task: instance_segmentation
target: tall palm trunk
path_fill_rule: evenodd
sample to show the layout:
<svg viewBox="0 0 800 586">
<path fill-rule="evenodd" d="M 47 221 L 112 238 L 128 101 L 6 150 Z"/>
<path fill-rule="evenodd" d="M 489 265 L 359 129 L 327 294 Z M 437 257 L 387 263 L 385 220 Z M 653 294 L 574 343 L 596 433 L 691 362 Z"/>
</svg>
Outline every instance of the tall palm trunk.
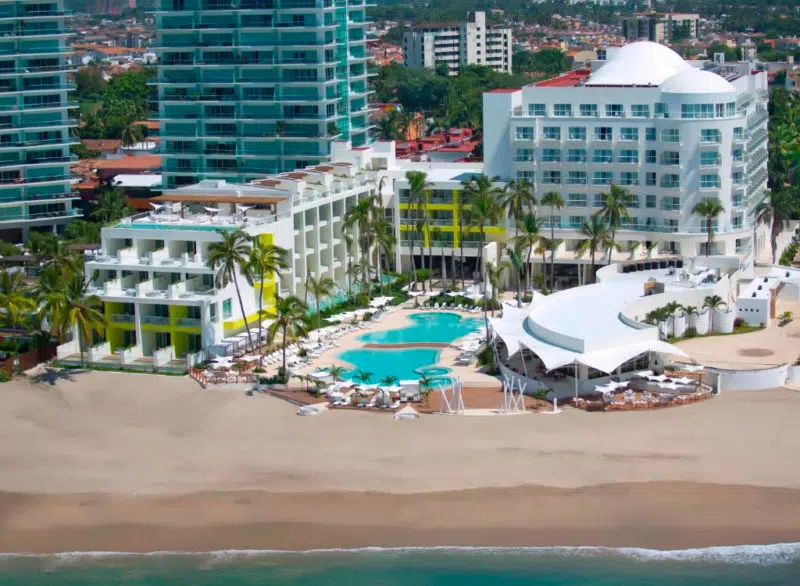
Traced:
<svg viewBox="0 0 800 586">
<path fill-rule="evenodd" d="M 533 246 L 531 245 L 528 250 L 526 263 L 525 268 L 527 289 L 532 291 L 532 270 L 531 259 L 533 250 Z"/>
<path fill-rule="evenodd" d="M 480 228 L 478 258 L 478 274 L 479 282 L 483 284 L 484 278 L 484 265 L 483 254 L 485 233 L 484 232 L 484 225 L 485 224 L 481 223 Z"/>
<path fill-rule="evenodd" d="M 411 243 L 411 252 L 410 256 L 411 272 L 411 280 L 408 281 L 417 284 L 416 277 L 416 267 L 414 255 L 415 249 L 416 238 L 412 238 Z"/>
<path fill-rule="evenodd" d="M 259 349 L 261 346 L 262 325 L 263 321 L 263 307 L 264 285 L 264 276 L 262 272 L 261 277 L 261 286 L 259 290 L 258 317 L 258 337 Z M 277 288 L 277 282 L 276 285 Z"/>
<path fill-rule="evenodd" d="M 377 244 L 376 249 L 376 265 L 379 284 L 379 290 L 382 297 L 384 293 L 384 287 L 382 275 L 381 259 L 381 255 L 380 244 Z"/>
<path fill-rule="evenodd" d="M 234 283 L 236 293 L 243 319 L 245 328 L 247 332 L 248 340 L 251 350 L 253 347 L 252 336 L 249 329 L 249 325 L 244 307 L 238 282 L 234 273 L 230 276 Z"/>
<path fill-rule="evenodd" d="M 596 246 L 594 245 L 590 248 L 591 260 L 591 269 L 590 267 L 592 283 L 596 283 L 595 270 L 595 260 Z"/>
<path fill-rule="evenodd" d="M 707 240 L 706 257 L 710 256 L 710 252 L 712 239 L 712 219 L 709 217 L 707 220 Z"/>
<path fill-rule="evenodd" d="M 607 264 L 610 264 L 615 243 L 616 243 L 615 234 L 616 236 L 616 227 L 612 225 L 610 245 L 608 249 Z"/>
<path fill-rule="evenodd" d="M 456 291 L 457 285 L 456 263 L 455 258 L 455 251 L 452 247 L 451 250 L 451 288 Z"/>
<path fill-rule="evenodd" d="M 464 249 L 463 232 L 459 231 L 460 258 L 461 287 L 462 291 L 465 287 L 465 270 Z"/>
<path fill-rule="evenodd" d="M 550 280 L 550 287 L 551 291 L 554 290 L 554 259 L 555 251 L 554 226 L 554 214 L 551 213 L 550 219 L 551 233 L 550 245 L 551 245 Z"/>
<path fill-rule="evenodd" d="M 285 324 L 282 328 L 283 347 L 282 350 L 282 369 L 284 377 L 287 377 L 286 362 L 286 350 L 287 346 L 286 333 L 287 327 Z"/>
</svg>

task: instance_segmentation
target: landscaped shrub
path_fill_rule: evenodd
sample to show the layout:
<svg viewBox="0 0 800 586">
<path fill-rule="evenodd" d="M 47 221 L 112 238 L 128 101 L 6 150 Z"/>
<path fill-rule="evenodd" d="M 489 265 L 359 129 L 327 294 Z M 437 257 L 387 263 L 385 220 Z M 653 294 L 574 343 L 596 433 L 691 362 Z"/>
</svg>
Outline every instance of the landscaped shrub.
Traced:
<svg viewBox="0 0 800 586">
<path fill-rule="evenodd" d="M 733 328 L 735 329 L 739 329 L 743 327 L 748 325 L 746 321 L 742 318 L 738 317 L 734 319 Z"/>
<path fill-rule="evenodd" d="M 0 369 L 0 383 L 10 382 L 11 378 L 6 370 L 2 369 L 1 371 Z"/>
<path fill-rule="evenodd" d="M 684 337 L 687 338 L 693 338 L 697 336 L 698 334 L 697 329 L 694 327 L 687 327 L 684 333 Z"/>
</svg>

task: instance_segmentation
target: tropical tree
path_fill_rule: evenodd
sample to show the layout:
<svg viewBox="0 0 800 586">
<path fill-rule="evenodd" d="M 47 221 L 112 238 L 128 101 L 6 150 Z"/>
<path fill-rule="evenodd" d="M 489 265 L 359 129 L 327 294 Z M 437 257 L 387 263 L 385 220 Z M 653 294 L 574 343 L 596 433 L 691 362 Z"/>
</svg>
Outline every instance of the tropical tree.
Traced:
<svg viewBox="0 0 800 586">
<path fill-rule="evenodd" d="M 34 301 L 29 294 L 23 273 L 19 272 L 1 271 L 0 276 L 0 308 L 1 316 L 7 327 L 17 328 L 28 322 L 30 314 L 35 308 Z"/>
<path fill-rule="evenodd" d="M 428 190 L 434 185 L 427 180 L 427 173 L 420 171 L 408 171 L 406 174 L 406 179 L 409 185 L 409 201 L 408 212 L 416 211 L 418 215 L 426 201 Z M 412 231 L 410 257 L 412 273 L 412 279 L 416 284 L 416 272 L 414 256 L 415 252 L 415 245 L 418 233 L 422 233 L 416 225 Z M 420 247 L 421 258 L 424 254 L 422 248 L 424 245 L 424 240 Z"/>
<path fill-rule="evenodd" d="M 586 252 L 589 252 L 591 265 L 590 271 L 593 283 L 596 282 L 595 267 L 595 255 L 598 249 L 602 246 L 608 235 L 604 221 L 596 215 L 593 215 L 582 222 L 580 232 L 583 237 L 579 242 L 576 251 L 581 256 Z"/>
<path fill-rule="evenodd" d="M 382 259 L 384 255 L 388 263 L 390 263 L 396 241 L 394 230 L 392 224 L 382 214 L 378 214 L 375 219 L 372 227 L 376 244 L 376 265 L 381 294 L 384 294 L 383 269 Z"/>
<path fill-rule="evenodd" d="M 358 380 L 363 384 L 368 384 L 369 380 L 371 380 L 373 373 L 368 371 L 361 370 L 357 370 L 353 377 L 354 379 Z"/>
<path fill-rule="evenodd" d="M 342 232 L 342 239 L 344 240 L 347 259 L 346 273 L 348 278 L 348 297 L 352 296 L 352 282 L 354 278 L 353 273 L 355 272 L 350 270 L 355 264 L 352 257 L 352 250 L 354 241 L 354 237 L 349 230 L 345 229 Z"/>
<path fill-rule="evenodd" d="M 532 208 L 536 205 L 536 198 L 534 194 L 534 185 L 530 180 L 524 179 L 510 180 L 505 187 L 499 201 L 500 205 L 514 222 L 514 237 L 518 236 L 520 224 L 525 214 L 530 212 Z"/>
<path fill-rule="evenodd" d="M 463 290 L 465 287 L 465 268 L 464 253 L 465 243 L 464 239 L 465 229 L 468 231 L 472 224 L 472 212 L 470 208 L 466 207 L 463 201 L 463 194 L 459 192 L 456 199 L 455 215 L 458 226 L 457 228 L 460 252 L 460 265 L 461 287 Z"/>
<path fill-rule="evenodd" d="M 88 294 L 89 283 L 82 272 L 75 272 L 67 280 L 65 290 L 65 304 L 67 308 L 63 318 L 63 324 L 58 324 L 56 330 L 73 329 L 77 331 L 78 341 L 81 358 L 81 365 L 84 365 L 84 350 L 86 343 L 91 343 L 94 331 L 103 336 L 106 324 L 103 312 L 103 304 L 98 296 Z"/>
<path fill-rule="evenodd" d="M 611 185 L 609 193 L 600 193 L 602 203 L 601 207 L 596 213 L 605 223 L 609 232 L 609 246 L 607 247 L 608 259 L 609 264 L 611 260 L 611 253 L 616 243 L 616 233 L 623 220 L 630 220 L 630 216 L 627 207 L 632 204 L 632 197 L 628 191 L 616 185 Z"/>
<path fill-rule="evenodd" d="M 487 283 L 491 288 L 491 293 L 490 300 L 492 305 L 491 314 L 494 317 L 494 308 L 497 298 L 498 287 L 502 276 L 502 273 L 510 267 L 509 261 L 502 261 L 494 265 L 491 263 L 486 263 L 486 277 Z M 484 314 L 487 310 L 487 298 L 488 286 L 484 290 Z"/>
<path fill-rule="evenodd" d="M 329 277 L 322 275 L 318 278 L 308 275 L 306 279 L 306 290 L 313 296 L 315 301 L 317 328 L 321 327 L 322 312 L 321 303 L 322 298 L 330 296 L 334 293 L 336 286 L 335 282 Z"/>
<path fill-rule="evenodd" d="M 434 383 L 434 379 L 423 374 L 419 377 L 418 384 L 419 388 L 422 399 L 422 401 L 427 403 L 430 393 L 433 389 Z"/>
<path fill-rule="evenodd" d="M 124 192 L 120 189 L 116 187 L 103 187 L 98 194 L 94 210 L 89 214 L 99 222 L 106 223 L 116 222 L 130 213 L 130 208 L 127 203 Z"/>
<path fill-rule="evenodd" d="M 399 380 L 397 376 L 391 375 L 389 375 L 382 378 L 380 382 L 381 386 L 389 387 L 396 384 Z"/>
<path fill-rule="evenodd" d="M 259 245 L 256 237 L 253 241 L 253 246 L 250 250 L 247 260 L 247 274 L 258 291 L 258 324 L 259 336 L 261 336 L 263 322 L 264 280 L 274 275 L 278 275 L 281 270 L 288 269 L 287 251 L 281 247 L 270 244 Z M 277 278 L 275 280 L 277 293 L 279 286 L 279 282 Z"/>
<path fill-rule="evenodd" d="M 704 300 L 703 307 L 709 309 L 710 313 L 710 319 L 709 332 L 713 332 L 714 320 L 714 312 L 718 309 L 726 305 L 725 301 L 717 295 L 712 295 L 710 296 L 706 296 Z"/>
<path fill-rule="evenodd" d="M 332 365 L 334 366 L 329 367 L 328 371 L 334 382 L 341 380 L 342 376 L 346 371 L 344 367 L 336 365 Z"/>
<path fill-rule="evenodd" d="M 502 192 L 487 175 L 481 174 L 462 181 L 463 190 L 471 204 L 471 214 L 474 224 L 479 230 L 478 270 L 480 279 L 483 280 L 483 249 L 485 241 L 485 230 L 486 226 L 495 224 L 499 221 L 502 210 L 498 202 Z"/>
<path fill-rule="evenodd" d="M 308 309 L 306 305 L 295 296 L 291 295 L 287 297 L 277 297 L 275 301 L 275 316 L 273 322 L 267 327 L 267 338 L 270 344 L 274 343 L 278 333 L 281 332 L 282 342 L 282 370 L 284 377 L 288 374 L 286 368 L 286 350 L 290 342 L 306 334 L 311 328 L 307 313 Z"/>
<path fill-rule="evenodd" d="M 523 217 L 519 227 L 521 232 L 513 239 L 513 244 L 516 249 L 520 251 L 527 249 L 527 256 L 525 264 L 526 282 L 526 290 L 530 290 L 532 286 L 531 272 L 532 273 L 531 257 L 534 250 L 539 243 L 541 237 L 540 233 L 541 227 L 541 223 L 535 211 L 526 213 Z"/>
<path fill-rule="evenodd" d="M 667 316 L 669 316 L 672 320 L 672 328 L 673 336 L 675 335 L 676 317 L 677 312 L 683 310 L 683 306 L 679 303 L 675 301 L 672 301 L 664 306 L 664 310 Z"/>
<path fill-rule="evenodd" d="M 800 210 L 800 206 L 794 194 L 789 189 L 774 191 L 765 199 L 757 205 L 755 212 L 755 222 L 770 226 L 770 236 L 772 263 L 776 264 L 777 246 L 777 240 L 781 233 L 788 228 L 789 223 Z"/>
<path fill-rule="evenodd" d="M 379 118 L 375 121 L 376 129 L 376 137 L 380 140 L 390 141 L 403 139 L 405 135 L 405 128 L 406 124 L 404 115 L 396 110 L 393 110 L 383 117 Z"/>
<path fill-rule="evenodd" d="M 237 272 L 246 276 L 249 272 L 249 261 L 252 244 L 250 236 L 240 229 L 230 231 L 219 229 L 215 231 L 220 235 L 221 241 L 212 243 L 209 247 L 209 253 L 207 261 L 208 267 L 215 271 L 215 283 L 218 289 L 223 289 L 233 282 L 250 347 L 253 348 L 253 343 L 237 277 Z"/>
<path fill-rule="evenodd" d="M 552 191 L 545 194 L 542 198 L 541 205 L 550 207 L 550 228 L 551 230 L 550 241 L 555 242 L 554 232 L 555 222 L 555 212 L 562 209 L 565 204 L 563 197 L 558 192 Z M 554 261 L 555 251 L 557 247 L 553 246 L 551 250 L 550 277 L 550 290 L 554 289 Z"/>
<path fill-rule="evenodd" d="M 707 240 L 706 247 L 706 256 L 710 255 L 712 240 L 713 242 L 713 220 L 726 210 L 717 198 L 704 198 L 693 207 L 692 213 L 703 217 L 706 223 Z"/>
<path fill-rule="evenodd" d="M 47 323 L 49 333 L 61 343 L 66 333 L 66 316 L 69 308 L 66 293 L 66 282 L 63 275 L 54 265 L 44 267 L 41 271 L 39 280 L 34 291 L 36 302 L 38 307 L 37 318 L 39 324 Z"/>
<path fill-rule="evenodd" d="M 344 227 L 351 229 L 356 228 L 362 267 L 366 269 L 362 273 L 362 293 L 366 292 L 371 298 L 371 288 L 369 285 L 369 256 L 374 234 L 372 230 L 373 220 L 377 212 L 375 196 L 370 196 L 360 200 L 346 212 L 344 219 Z"/>
<path fill-rule="evenodd" d="M 120 136 L 121 146 L 124 148 L 130 148 L 141 142 L 143 139 L 143 134 L 140 125 L 129 124 L 123 128 Z"/>
<path fill-rule="evenodd" d="M 514 278 L 514 282 L 516 286 L 517 303 L 517 307 L 521 307 L 522 301 L 521 282 L 525 264 L 520 252 L 513 248 L 508 248 L 507 250 L 509 267 L 512 271 Z"/>
</svg>

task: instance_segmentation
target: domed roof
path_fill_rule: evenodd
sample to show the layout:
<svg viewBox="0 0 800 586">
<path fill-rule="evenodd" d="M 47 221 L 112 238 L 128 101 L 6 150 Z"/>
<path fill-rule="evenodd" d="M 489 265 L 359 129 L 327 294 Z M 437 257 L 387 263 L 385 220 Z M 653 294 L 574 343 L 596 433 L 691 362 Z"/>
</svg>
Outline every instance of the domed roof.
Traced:
<svg viewBox="0 0 800 586">
<path fill-rule="evenodd" d="M 601 67 L 590 76 L 584 85 L 627 86 L 635 85 L 644 86 L 658 86 L 667 79 L 682 71 L 692 68 L 679 55 L 664 45 L 648 41 L 639 41 L 621 47 L 606 64 Z"/>
<path fill-rule="evenodd" d="M 689 94 L 724 93 L 736 92 L 736 88 L 729 82 L 717 74 L 709 71 L 691 68 L 677 73 L 665 81 L 661 87 L 664 93 Z"/>
</svg>

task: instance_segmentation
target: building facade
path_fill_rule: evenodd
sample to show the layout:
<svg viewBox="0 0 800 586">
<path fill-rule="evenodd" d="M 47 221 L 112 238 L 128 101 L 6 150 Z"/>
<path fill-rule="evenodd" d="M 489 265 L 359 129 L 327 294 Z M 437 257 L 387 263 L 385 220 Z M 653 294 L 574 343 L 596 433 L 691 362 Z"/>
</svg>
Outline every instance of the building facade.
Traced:
<svg viewBox="0 0 800 586">
<path fill-rule="evenodd" d="M 683 13 L 639 13 L 623 20 L 623 35 L 627 41 L 646 40 L 661 43 L 667 43 L 683 39 L 697 40 L 698 34 L 699 14 Z"/>
<path fill-rule="evenodd" d="M 162 209 L 134 216 L 102 231 L 101 251 L 86 263 L 86 276 L 92 281 L 89 293 L 98 295 L 105 305 L 108 353 L 134 348 L 134 357 L 151 357 L 167 350 L 174 359 L 203 350 L 243 331 L 246 315 L 249 327 L 257 327 L 259 303 L 267 313 L 274 307 L 275 294 L 304 296 L 306 276 L 331 278 L 339 289 L 336 297 L 343 297 L 348 284 L 347 261 L 358 256 L 357 236 L 349 250 L 342 234 L 346 213 L 360 200 L 376 193 L 376 173 L 362 169 L 370 164 L 347 160 L 269 177 L 249 184 L 229 184 L 222 180 L 209 180 L 166 191 L 158 199 Z M 221 231 L 241 229 L 259 245 L 275 245 L 286 249 L 289 268 L 251 283 L 237 270 L 235 277 L 224 287 L 215 277 L 218 270 L 207 265 L 211 245 L 222 240 Z M 366 157 L 371 150 L 353 151 L 353 157 Z M 239 305 L 234 279 L 238 284 L 244 310 Z"/>
<path fill-rule="evenodd" d="M 366 30 L 366 0 L 158 0 L 155 16 L 157 27 L 157 48 L 160 57 L 157 82 L 161 125 L 164 188 L 171 188 L 209 178 L 244 182 L 260 176 L 296 169 L 330 160 L 332 140 L 349 140 L 355 147 L 370 143 L 370 127 L 368 102 Z"/>
<path fill-rule="evenodd" d="M 78 106 L 68 100 L 68 93 L 73 87 L 67 82 L 67 75 L 72 69 L 67 60 L 65 17 L 62 0 L 45 1 L 21 0 L 10 2 L 0 2 L 0 194 L 0 239 L 17 242 L 26 240 L 30 230 L 61 231 L 80 211 L 72 208 L 70 161 L 70 145 L 75 143 L 70 134 L 72 123 L 68 110 Z"/>
<path fill-rule="evenodd" d="M 485 65 L 497 71 L 511 73 L 512 69 L 512 33 L 509 27 L 487 27 L 485 12 L 470 12 L 467 22 L 416 27 L 404 33 L 403 44 L 404 62 L 407 67 L 435 69 L 440 64 L 447 65 L 450 75 L 457 75 L 461 68 L 468 65 Z"/>
</svg>

